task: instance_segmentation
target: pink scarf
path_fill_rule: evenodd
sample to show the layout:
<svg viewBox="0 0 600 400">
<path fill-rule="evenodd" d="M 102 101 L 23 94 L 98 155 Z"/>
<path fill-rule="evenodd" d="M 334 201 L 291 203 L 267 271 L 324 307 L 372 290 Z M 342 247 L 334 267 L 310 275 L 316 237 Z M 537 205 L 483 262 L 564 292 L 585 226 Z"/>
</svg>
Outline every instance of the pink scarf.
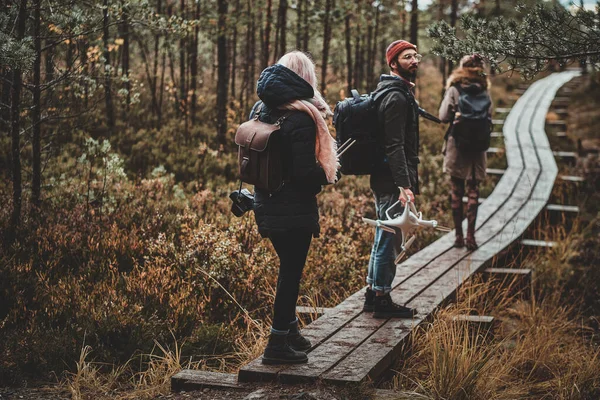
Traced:
<svg viewBox="0 0 600 400">
<path fill-rule="evenodd" d="M 311 101 L 305 100 L 295 100 L 278 108 L 289 110 L 296 110 L 304 112 L 311 116 L 317 127 L 317 134 L 315 148 L 316 159 L 323 169 L 329 183 L 335 183 L 337 179 L 337 171 L 340 166 L 337 157 L 337 144 L 330 134 L 323 114 L 327 115 L 326 111 L 321 112 Z"/>
</svg>

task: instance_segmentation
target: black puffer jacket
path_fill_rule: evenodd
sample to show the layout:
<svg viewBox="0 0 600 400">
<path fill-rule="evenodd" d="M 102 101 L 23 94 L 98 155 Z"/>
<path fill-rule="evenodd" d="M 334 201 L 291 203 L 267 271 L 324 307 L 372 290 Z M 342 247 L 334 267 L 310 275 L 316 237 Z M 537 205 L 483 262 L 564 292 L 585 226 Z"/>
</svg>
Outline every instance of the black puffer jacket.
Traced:
<svg viewBox="0 0 600 400">
<path fill-rule="evenodd" d="M 311 116 L 303 112 L 280 110 L 277 107 L 293 100 L 311 98 L 314 94 L 313 87 L 287 67 L 277 64 L 266 69 L 262 72 L 257 84 L 257 94 L 261 100 L 253 107 L 251 118 L 257 108 L 262 103 L 261 113 L 259 119 L 264 122 L 275 123 L 282 115 L 289 113 L 279 131 L 282 141 L 282 160 L 285 184 L 278 192 L 271 192 L 255 188 L 255 199 L 254 212 L 259 231 L 263 237 L 293 229 L 305 229 L 311 232 L 316 238 L 320 231 L 318 210 L 316 196 L 321 190 L 321 186 L 328 183 L 323 169 L 317 164 L 315 155 L 316 125 Z"/>
<path fill-rule="evenodd" d="M 393 88 L 398 90 L 391 90 L 381 101 L 378 107 L 378 111 L 381 139 L 380 143 L 383 143 L 385 158 L 379 166 L 371 175 L 370 183 L 373 190 L 382 193 L 396 193 L 399 186 L 410 187 L 414 194 L 419 194 L 418 169 L 419 132 L 418 105 L 407 83 L 398 77 L 384 74 L 380 77 L 380 81 L 374 93 L 382 91 L 388 88 Z"/>
</svg>

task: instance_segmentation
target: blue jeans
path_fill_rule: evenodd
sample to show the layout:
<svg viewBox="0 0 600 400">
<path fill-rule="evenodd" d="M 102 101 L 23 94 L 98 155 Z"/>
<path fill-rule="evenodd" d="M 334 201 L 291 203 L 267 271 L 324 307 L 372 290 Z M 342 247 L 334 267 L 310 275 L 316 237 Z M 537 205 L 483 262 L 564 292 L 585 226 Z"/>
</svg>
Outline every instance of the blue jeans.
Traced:
<svg viewBox="0 0 600 400">
<path fill-rule="evenodd" d="M 395 259 L 401 250 L 401 235 L 387 232 L 377 226 L 368 269 L 367 282 L 375 291 L 391 292 L 392 284 L 396 271 Z M 399 198 L 399 192 L 393 193 L 382 193 L 374 192 L 377 219 L 382 220 L 387 219 L 386 210 L 390 208 Z M 401 213 L 404 209 L 399 203 L 390 213 L 391 216 Z"/>
</svg>

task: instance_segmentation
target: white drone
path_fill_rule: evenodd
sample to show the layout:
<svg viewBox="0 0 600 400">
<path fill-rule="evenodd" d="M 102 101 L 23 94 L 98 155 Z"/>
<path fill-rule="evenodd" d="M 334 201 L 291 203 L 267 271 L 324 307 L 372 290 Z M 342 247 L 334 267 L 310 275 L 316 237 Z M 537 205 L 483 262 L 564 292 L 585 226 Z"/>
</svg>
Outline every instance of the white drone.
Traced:
<svg viewBox="0 0 600 400">
<path fill-rule="evenodd" d="M 364 222 L 382 229 L 393 234 L 397 234 L 399 229 L 402 235 L 401 253 L 396 258 L 395 263 L 398 264 L 406 254 L 406 252 L 415 240 L 416 235 L 408 236 L 417 228 L 424 228 L 422 227 L 433 228 L 445 232 L 450 232 L 451 229 L 443 226 L 439 226 L 437 220 L 423 220 L 422 213 L 417 211 L 415 205 L 407 195 L 403 188 L 400 188 L 401 193 L 400 197 L 406 199 L 404 211 L 402 214 L 394 218 L 390 217 L 390 211 L 401 202 L 400 199 L 386 210 L 387 220 L 375 220 L 366 218 L 362 218 Z"/>
</svg>

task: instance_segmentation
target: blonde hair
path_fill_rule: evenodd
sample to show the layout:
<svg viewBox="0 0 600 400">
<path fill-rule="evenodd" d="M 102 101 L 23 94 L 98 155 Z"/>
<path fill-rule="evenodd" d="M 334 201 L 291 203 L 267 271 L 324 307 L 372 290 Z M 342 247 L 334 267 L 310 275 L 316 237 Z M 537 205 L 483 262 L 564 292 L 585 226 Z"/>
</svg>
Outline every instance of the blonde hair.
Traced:
<svg viewBox="0 0 600 400">
<path fill-rule="evenodd" d="M 314 102 L 318 109 L 324 113 L 324 116 L 332 115 L 331 109 L 317 88 L 318 83 L 317 78 L 315 65 L 311 58 L 306 53 L 299 51 L 292 51 L 287 53 L 279 59 L 277 63 L 293 71 L 311 85 L 314 91 Z"/>
<path fill-rule="evenodd" d="M 315 65 L 308 55 L 300 51 L 292 51 L 287 53 L 279 59 L 278 63 L 288 68 L 293 71 L 309 83 L 315 90 L 317 86 L 317 79 Z"/>
</svg>

